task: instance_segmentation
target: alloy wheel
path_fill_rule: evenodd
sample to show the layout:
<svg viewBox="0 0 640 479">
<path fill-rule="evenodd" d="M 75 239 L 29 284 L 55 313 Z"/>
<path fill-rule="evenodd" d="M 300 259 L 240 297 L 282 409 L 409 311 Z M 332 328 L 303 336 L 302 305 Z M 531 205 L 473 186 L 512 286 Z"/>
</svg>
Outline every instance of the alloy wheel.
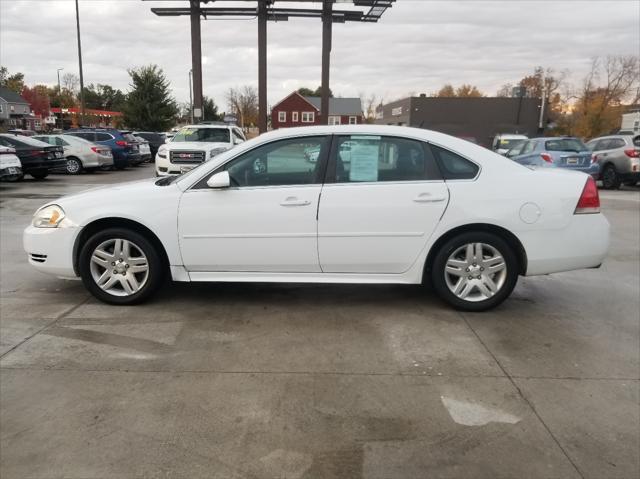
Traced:
<svg viewBox="0 0 640 479">
<path fill-rule="evenodd" d="M 72 174 L 76 174 L 80 172 L 81 166 L 78 160 L 71 158 L 72 159 L 67 159 L 66 164 L 66 168 L 68 173 Z"/>
<path fill-rule="evenodd" d="M 130 296 L 141 290 L 146 283 L 149 276 L 149 263 L 141 248 L 131 241 L 119 238 L 106 240 L 99 244 L 91 254 L 90 263 L 91 275 L 96 285 L 104 291 L 115 296 Z"/>
<path fill-rule="evenodd" d="M 507 276 L 507 266 L 504 258 L 496 248 L 490 245 L 478 242 L 466 244 L 457 248 L 447 259 L 444 272 L 446 285 L 455 296 L 463 300 L 473 302 L 483 301 L 492 297 L 499 292 L 505 283 Z"/>
</svg>

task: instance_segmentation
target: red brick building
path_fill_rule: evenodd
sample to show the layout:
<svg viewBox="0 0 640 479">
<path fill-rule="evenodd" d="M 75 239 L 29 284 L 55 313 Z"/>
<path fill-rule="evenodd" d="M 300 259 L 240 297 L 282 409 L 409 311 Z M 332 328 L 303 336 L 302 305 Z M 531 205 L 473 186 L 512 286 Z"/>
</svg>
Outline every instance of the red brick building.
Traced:
<svg viewBox="0 0 640 479">
<path fill-rule="evenodd" d="M 274 129 L 289 127 L 294 127 L 316 125 L 321 124 L 320 119 L 321 97 L 315 97 L 303 96 L 297 92 L 293 92 L 278 103 L 272 108 L 271 115 L 271 124 Z M 330 98 L 329 105 L 329 125 L 346 124 L 362 124 L 364 118 L 360 98 Z"/>
</svg>

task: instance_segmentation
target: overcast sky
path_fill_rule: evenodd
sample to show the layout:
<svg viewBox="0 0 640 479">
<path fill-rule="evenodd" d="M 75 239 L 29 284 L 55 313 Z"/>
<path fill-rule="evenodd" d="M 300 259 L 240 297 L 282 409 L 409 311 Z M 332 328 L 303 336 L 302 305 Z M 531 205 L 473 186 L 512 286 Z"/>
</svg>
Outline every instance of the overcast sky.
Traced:
<svg viewBox="0 0 640 479">
<path fill-rule="evenodd" d="M 388 101 L 411 94 L 436 92 L 444 83 L 471 83 L 492 96 L 502 84 L 517 81 L 538 65 L 571 72 L 570 80 L 577 85 L 588 69 L 593 56 L 640 53 L 640 2 L 636 0 L 509 0 L 495 1 L 473 0 L 399 0 L 377 24 L 346 23 L 334 25 L 331 79 L 331 87 L 335 94 L 346 97 L 374 93 Z M 178 101 L 188 101 L 188 72 L 191 67 L 189 17 L 157 17 L 149 11 L 151 6 L 186 6 L 187 1 L 80 0 L 80 13 L 85 83 L 106 83 L 126 91 L 129 84 L 127 68 L 154 63 L 164 68 Z M 28 84 L 56 84 L 56 68 L 64 67 L 64 72 L 78 72 L 74 0 L 0 0 L 0 62 L 12 72 L 22 71 Z M 230 87 L 248 84 L 257 85 L 257 20 L 202 21 L 203 47 L 204 92 L 225 109 L 225 93 Z M 321 22 L 315 19 L 292 19 L 290 22 L 268 23 L 268 88 L 270 105 L 301 86 L 314 88 L 320 84 Z"/>
</svg>

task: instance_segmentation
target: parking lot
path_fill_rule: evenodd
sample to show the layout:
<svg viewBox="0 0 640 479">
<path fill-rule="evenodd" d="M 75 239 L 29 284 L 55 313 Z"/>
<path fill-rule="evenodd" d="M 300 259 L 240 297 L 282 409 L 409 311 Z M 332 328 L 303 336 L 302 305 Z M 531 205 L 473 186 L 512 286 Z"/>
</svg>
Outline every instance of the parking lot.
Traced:
<svg viewBox="0 0 640 479">
<path fill-rule="evenodd" d="M 460 313 L 446 306 L 425 287 L 412 286 L 251 284 L 168 284 L 151 303 L 134 307 L 113 307 L 95 301 L 78 281 L 60 280 L 40 274 L 28 265 L 20 236 L 36 208 L 61 195 L 105 184 L 153 176 L 152 164 L 122 172 L 103 172 L 75 176 L 53 175 L 46 180 L 0 184 L 1 241 L 0 302 L 0 476 L 4 478 L 122 478 L 127 477 L 288 478 L 636 478 L 640 473 L 640 246 L 640 187 L 600 192 L 604 211 L 612 226 L 611 251 L 602 268 L 520 280 L 512 297 L 496 310 L 478 314 Z"/>
</svg>

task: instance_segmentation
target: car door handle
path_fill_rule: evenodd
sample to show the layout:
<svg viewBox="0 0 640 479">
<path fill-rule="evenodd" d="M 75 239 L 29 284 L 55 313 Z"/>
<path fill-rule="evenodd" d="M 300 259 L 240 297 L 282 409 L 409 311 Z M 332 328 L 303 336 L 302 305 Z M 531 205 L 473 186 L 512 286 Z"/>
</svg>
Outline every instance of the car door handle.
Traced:
<svg viewBox="0 0 640 479">
<path fill-rule="evenodd" d="M 422 193 L 413 199 L 414 202 L 421 203 L 435 203 L 445 201 L 446 197 L 434 197 L 429 193 Z"/>
<path fill-rule="evenodd" d="M 298 198 L 294 197 L 289 197 L 279 204 L 282 206 L 288 207 L 291 206 L 306 206 L 311 204 L 311 202 L 307 200 L 299 200 Z"/>
</svg>

